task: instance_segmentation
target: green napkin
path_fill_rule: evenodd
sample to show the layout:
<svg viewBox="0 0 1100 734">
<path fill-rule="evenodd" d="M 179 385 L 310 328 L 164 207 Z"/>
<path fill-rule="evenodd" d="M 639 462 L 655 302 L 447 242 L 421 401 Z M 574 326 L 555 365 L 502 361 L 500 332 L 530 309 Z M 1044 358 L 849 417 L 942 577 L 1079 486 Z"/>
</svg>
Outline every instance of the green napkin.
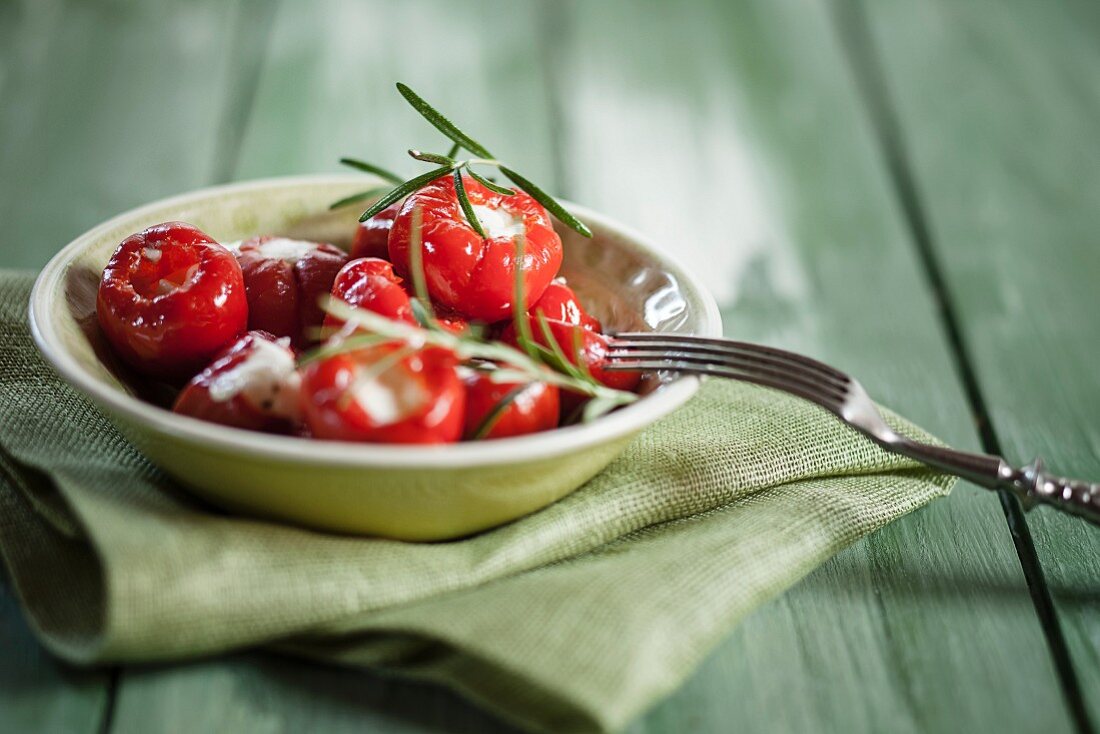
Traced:
<svg viewBox="0 0 1100 734">
<path fill-rule="evenodd" d="M 731 382 L 710 381 L 690 404 L 637 439 L 621 458 L 580 490 L 539 513 L 468 539 L 431 545 L 337 536 L 221 514 L 188 497 L 126 442 L 92 404 L 63 384 L 38 356 L 25 323 L 30 276 L 0 274 L 0 553 L 30 621 L 44 645 L 65 659 L 81 663 L 182 658 L 261 644 L 355 666 L 370 666 L 443 682 L 503 716 L 535 730 L 578 731 L 618 729 L 676 687 L 741 618 L 851 542 L 949 490 L 952 481 L 885 453 L 815 407 L 781 394 Z M 919 430 L 891 416 L 897 429 L 925 438 Z"/>
</svg>

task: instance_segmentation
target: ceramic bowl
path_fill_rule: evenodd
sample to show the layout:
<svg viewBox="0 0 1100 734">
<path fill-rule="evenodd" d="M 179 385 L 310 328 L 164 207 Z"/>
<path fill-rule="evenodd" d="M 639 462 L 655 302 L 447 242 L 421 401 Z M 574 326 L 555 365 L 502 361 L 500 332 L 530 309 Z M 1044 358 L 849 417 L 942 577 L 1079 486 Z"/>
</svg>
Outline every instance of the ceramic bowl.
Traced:
<svg viewBox="0 0 1100 734">
<path fill-rule="evenodd" d="M 198 495 L 227 509 L 326 530 L 413 540 L 439 540 L 467 535 L 536 511 L 579 487 L 613 460 L 638 433 L 688 400 L 698 387 L 690 377 L 660 385 L 641 401 L 590 423 L 522 437 L 436 447 L 354 444 L 269 435 L 219 426 L 173 413 L 141 398 L 139 384 L 114 357 L 95 323 L 95 299 L 100 273 L 118 243 L 131 233 L 165 220 L 190 222 L 220 241 L 234 241 L 264 232 L 349 246 L 359 208 L 328 211 L 328 203 L 372 185 L 370 177 L 337 175 L 271 179 L 204 189 L 144 206 L 111 219 L 74 240 L 53 258 L 37 279 L 30 302 L 31 325 L 38 348 L 64 379 L 95 402 L 127 438 L 152 461 Z M 636 329 L 720 335 L 720 317 L 713 299 L 689 273 L 634 232 L 584 208 L 569 206 L 595 233 L 591 241 L 560 227 L 565 253 L 563 272 L 586 306 L 612 330 Z"/>
</svg>

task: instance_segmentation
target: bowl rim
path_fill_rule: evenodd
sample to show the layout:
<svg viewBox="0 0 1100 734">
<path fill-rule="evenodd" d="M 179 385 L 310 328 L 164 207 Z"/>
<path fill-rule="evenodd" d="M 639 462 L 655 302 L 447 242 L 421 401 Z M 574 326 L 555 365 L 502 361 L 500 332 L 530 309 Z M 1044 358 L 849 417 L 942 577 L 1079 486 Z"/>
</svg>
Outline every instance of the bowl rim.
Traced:
<svg viewBox="0 0 1100 734">
<path fill-rule="evenodd" d="M 593 422 L 539 433 L 487 441 L 427 446 L 341 442 L 274 435 L 223 426 L 182 415 L 144 401 L 92 377 L 66 349 L 51 318 L 50 298 L 75 256 L 107 230 L 165 208 L 185 205 L 197 199 L 266 189 L 363 183 L 363 174 L 314 174 L 265 178 L 203 188 L 151 202 L 122 213 L 86 231 L 61 249 L 40 272 L 32 288 L 28 312 L 31 332 L 38 349 L 63 378 L 108 411 L 161 434 L 226 453 L 235 452 L 262 459 L 367 468 L 438 469 L 515 464 L 558 457 L 636 433 L 683 405 L 698 390 L 699 378 L 682 377 L 657 392 Z M 639 233 L 603 215 L 569 202 L 562 202 L 580 218 L 618 235 L 628 246 L 636 248 L 668 270 L 701 306 L 700 336 L 721 336 L 721 315 L 714 298 L 690 271 Z"/>
</svg>

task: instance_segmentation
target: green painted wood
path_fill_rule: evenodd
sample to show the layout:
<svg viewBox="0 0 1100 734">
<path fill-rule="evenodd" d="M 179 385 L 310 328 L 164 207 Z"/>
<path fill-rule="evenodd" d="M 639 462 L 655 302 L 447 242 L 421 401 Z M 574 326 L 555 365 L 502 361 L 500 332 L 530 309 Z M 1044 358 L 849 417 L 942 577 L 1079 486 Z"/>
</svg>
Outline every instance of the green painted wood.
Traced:
<svg viewBox="0 0 1100 734">
<path fill-rule="evenodd" d="M 349 153 L 409 174 L 426 169 L 403 153 L 408 147 L 447 152 L 440 135 L 406 106 L 392 85 L 403 80 L 467 128 L 502 159 L 522 162 L 519 170 L 552 189 L 555 184 L 550 112 L 537 37 L 542 18 L 536 6 L 516 3 L 354 2 L 326 0 L 314 3 L 284 2 L 275 18 L 234 176 L 239 179 L 339 170 L 338 158 Z M 448 691 L 434 686 L 386 679 L 357 671 L 337 670 L 268 655 L 252 654 L 179 666 L 127 670 L 121 678 L 111 731 L 120 733 L 201 732 L 513 731 Z"/>
<path fill-rule="evenodd" d="M 1100 155 L 1096 122 L 1100 116 L 1100 5 L 1075 1 L 1054 6 L 974 0 L 970 2 L 866 3 L 868 20 L 920 197 L 924 207 L 934 252 L 943 269 L 949 295 L 989 413 L 987 418 L 1004 452 L 1013 461 L 1030 461 L 1038 453 L 1054 471 L 1100 481 L 1100 322 L 1093 302 L 1100 276 Z M 1093 722 L 1100 721 L 1100 532 L 1078 521 L 1041 510 L 1026 517 Z"/>
<path fill-rule="evenodd" d="M 233 31 L 247 22 L 250 28 L 265 17 L 258 7 L 207 0 L 185 3 L 119 1 L 93 4 L 70 0 L 26 0 L 0 3 L 0 197 L 0 267 L 38 267 L 78 233 L 123 210 L 161 196 L 216 182 L 227 145 L 233 146 L 226 129 L 241 116 L 241 90 L 258 54 L 251 34 Z M 108 671 L 75 671 L 57 662 L 34 640 L 4 579 L 0 582 L 0 732 L 99 732 L 111 696 Z"/>
<path fill-rule="evenodd" d="M 820 3 L 762 1 L 737 3 L 574 3 L 555 56 L 570 196 L 631 223 L 684 258 L 723 299 L 727 333 L 804 350 L 850 370 L 880 399 L 959 446 L 976 447 L 977 439 L 936 312 L 826 6 Z M 743 623 L 686 686 L 637 725 L 636 731 L 1028 731 L 1070 728 L 1050 659 L 996 497 L 964 485 L 950 498 L 900 521 L 843 554 Z"/>
<path fill-rule="evenodd" d="M 7 579 L 0 575 L 0 696 L 0 732 L 64 732 L 73 734 L 97 732 L 107 707 L 110 694 L 107 672 L 75 670 L 56 661 L 35 640 L 23 619 Z"/>
<path fill-rule="evenodd" d="M 462 734 L 484 734 L 514 731 L 458 698 L 456 694 L 434 686 L 386 678 L 361 671 L 315 665 L 271 655 L 252 654 L 232 656 L 212 661 L 127 671 L 119 690 L 112 730 L 116 734 L 150 734 L 156 732 L 228 732 L 264 734 L 295 734 L 299 732 L 386 732 L 390 734 L 411 734 L 425 732 L 458 732 Z"/>
<path fill-rule="evenodd" d="M 237 29 L 262 28 L 265 4 L 253 1 L 172 3 L 167 0 L 88 3 L 77 0 L 26 0 L 0 4 L 4 18 L 0 65 L 0 213 L 5 229 L 0 244 L 0 266 L 38 268 L 69 240 L 109 216 L 158 198 L 215 182 L 223 175 L 234 130 L 249 99 L 243 88 L 258 51 Z"/>
<path fill-rule="evenodd" d="M 976 442 L 929 292 L 920 280 L 913 253 L 828 20 L 817 5 L 757 3 L 727 10 L 714 3 L 686 12 L 666 4 L 573 4 L 565 10 L 482 4 L 471 10 L 421 3 L 396 7 L 329 2 L 312 12 L 287 4 L 278 18 L 237 168 L 241 177 L 333 169 L 336 157 L 349 151 L 413 171 L 393 150 L 434 137 L 396 105 L 389 82 L 403 77 L 506 155 L 566 194 L 623 218 L 679 251 L 724 298 L 729 332 L 809 350 L 857 371 L 881 398 L 962 446 Z M 820 730 L 897 731 L 1067 727 L 1059 691 L 997 504 L 979 490 L 963 487 L 952 497 L 852 548 L 744 623 L 681 690 L 635 726 L 636 731 Z M 481 714 L 439 690 L 394 682 L 391 694 L 374 697 L 372 677 L 317 678 L 319 668 L 253 656 L 125 675 L 114 720 L 119 731 L 161 731 L 199 700 L 207 713 L 188 724 L 203 732 L 226 720 L 262 730 L 286 731 L 306 724 L 325 730 L 372 730 L 387 725 L 451 730 L 488 727 Z M 318 690 L 340 689 L 331 705 L 311 705 Z M 393 45 L 394 30 L 412 25 L 419 33 Z M 430 41 L 445 35 L 459 46 L 455 53 Z M 410 715 L 405 700 L 431 715 Z"/>
</svg>

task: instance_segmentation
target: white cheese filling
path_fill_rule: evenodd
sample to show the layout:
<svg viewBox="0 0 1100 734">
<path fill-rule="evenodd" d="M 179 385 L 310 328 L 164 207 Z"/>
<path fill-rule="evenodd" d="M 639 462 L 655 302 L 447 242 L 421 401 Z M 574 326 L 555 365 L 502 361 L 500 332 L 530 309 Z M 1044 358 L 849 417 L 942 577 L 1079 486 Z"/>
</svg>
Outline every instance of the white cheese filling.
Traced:
<svg viewBox="0 0 1100 734">
<path fill-rule="evenodd" d="M 409 380 L 402 369 L 389 369 L 379 375 L 371 375 L 363 379 L 358 379 L 352 388 L 354 400 L 372 419 L 376 425 L 391 425 L 420 410 L 430 397 L 417 380 Z"/>
<path fill-rule="evenodd" d="M 473 205 L 472 207 L 477 218 L 489 239 L 505 238 L 510 239 L 525 232 L 524 223 L 522 217 L 516 217 L 509 211 L 503 208 L 494 208 L 482 205 Z"/>
<path fill-rule="evenodd" d="M 239 395 L 256 408 L 280 416 L 292 418 L 297 414 L 300 377 L 296 370 L 295 358 L 289 347 L 289 339 L 285 337 L 275 342 L 255 337 L 248 355 L 232 368 L 214 376 L 208 386 L 210 398 L 218 402 L 227 401 Z"/>
<path fill-rule="evenodd" d="M 289 263 L 295 263 L 318 248 L 316 243 L 305 241 L 283 238 L 275 238 L 260 244 L 259 250 L 263 257 L 270 259 L 276 259 L 285 261 Z"/>
</svg>

